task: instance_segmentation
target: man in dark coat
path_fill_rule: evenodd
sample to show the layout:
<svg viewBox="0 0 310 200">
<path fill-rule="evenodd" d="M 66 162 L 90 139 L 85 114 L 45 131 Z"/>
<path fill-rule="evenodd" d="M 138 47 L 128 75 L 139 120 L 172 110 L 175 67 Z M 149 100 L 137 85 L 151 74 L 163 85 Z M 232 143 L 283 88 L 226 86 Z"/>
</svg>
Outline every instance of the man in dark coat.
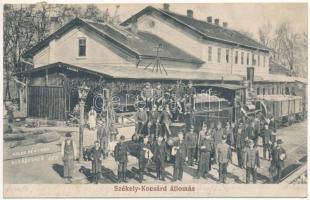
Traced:
<svg viewBox="0 0 310 200">
<path fill-rule="evenodd" d="M 148 130 L 148 136 L 152 138 L 156 137 L 157 139 L 159 129 L 160 115 L 160 113 L 158 112 L 156 104 L 154 104 L 151 111 L 149 111 L 148 116 L 148 122 L 147 126 Z"/>
<path fill-rule="evenodd" d="M 263 156 L 265 160 L 266 158 L 266 154 L 268 150 L 268 158 L 270 161 L 271 157 L 271 144 L 272 146 L 271 136 L 272 134 L 270 129 L 269 128 L 268 124 L 265 124 L 264 127 L 264 129 L 262 133 L 263 145 Z"/>
<path fill-rule="evenodd" d="M 209 170 L 210 172 L 211 166 L 211 153 L 214 147 L 213 141 L 210 134 L 208 133 L 206 133 L 206 134 L 201 140 L 199 144 L 200 155 L 198 167 L 197 173 L 197 177 L 199 180 L 200 176 L 203 176 L 206 180 Z"/>
<path fill-rule="evenodd" d="M 77 157 L 77 149 L 74 141 L 73 141 L 71 132 L 69 132 L 65 134 L 66 138 L 64 141 L 63 141 L 61 149 L 61 153 L 64 164 L 64 178 L 70 183 L 72 182 L 74 167 L 74 161 Z"/>
<path fill-rule="evenodd" d="M 166 138 L 170 137 L 171 136 L 171 132 L 170 127 L 172 120 L 171 122 L 172 116 L 172 115 L 170 111 L 170 110 L 168 103 L 165 107 L 165 108 L 161 113 L 160 119 L 165 128 L 164 130 L 165 130 L 164 134 L 162 135 Z"/>
<path fill-rule="evenodd" d="M 101 174 L 102 162 L 104 155 L 104 151 L 100 146 L 100 145 L 99 141 L 95 141 L 95 146 L 91 149 L 91 153 L 92 169 L 93 180 L 91 180 L 97 184 L 98 184 L 98 180 L 100 179 Z"/>
<path fill-rule="evenodd" d="M 236 139 L 235 144 L 237 156 L 238 161 L 238 165 L 241 169 L 243 166 L 243 157 L 242 153 L 245 146 L 245 141 L 246 139 L 245 134 L 242 128 L 240 127 L 239 127 L 236 135 Z"/>
<path fill-rule="evenodd" d="M 126 183 L 127 182 L 126 177 L 127 166 L 128 160 L 128 148 L 126 144 L 123 142 L 125 141 L 125 137 L 124 136 L 120 136 L 120 140 L 119 141 L 115 147 L 114 152 L 115 160 L 118 166 L 118 181 L 119 183 L 122 181 Z"/>
<path fill-rule="evenodd" d="M 144 128 L 147 124 L 148 118 L 147 112 L 145 111 L 143 107 L 139 107 L 138 110 L 135 115 L 135 133 L 139 135 L 141 134 Z"/>
<path fill-rule="evenodd" d="M 247 133 L 248 135 L 248 139 L 252 140 L 252 142 L 253 140 L 255 145 L 256 145 L 257 139 L 258 137 L 255 132 L 255 123 L 256 122 L 252 121 L 250 123 L 250 127 L 249 125 Z"/>
<path fill-rule="evenodd" d="M 229 160 L 231 162 L 232 155 L 231 154 L 231 149 L 229 145 L 225 143 L 227 138 L 224 134 L 222 137 L 222 142 L 218 144 L 216 150 L 217 160 L 216 160 L 219 165 L 219 182 L 222 183 L 226 183 L 227 171 L 228 164 Z"/>
<path fill-rule="evenodd" d="M 141 184 L 144 179 L 144 176 L 145 170 L 147 163 L 152 156 L 151 150 L 151 146 L 149 142 L 148 137 L 143 137 L 145 138 L 140 139 L 139 150 L 139 159 L 138 157 L 139 163 L 139 181 Z"/>
<path fill-rule="evenodd" d="M 175 144 L 172 151 L 172 154 L 175 154 L 175 160 L 173 174 L 173 178 L 172 182 L 178 180 L 182 181 L 183 175 L 183 171 L 186 159 L 187 159 L 186 154 L 186 145 L 183 134 L 181 131 L 179 134 L 178 132 L 178 139 Z"/>
<path fill-rule="evenodd" d="M 258 149 L 255 146 L 254 148 L 254 143 L 252 140 L 248 140 L 249 147 L 247 149 L 246 147 L 244 158 L 245 158 L 244 163 L 244 167 L 246 170 L 246 183 L 250 183 L 250 176 L 252 175 L 254 184 L 256 183 L 257 175 L 257 168 L 261 167 L 260 166 L 260 161 Z"/>
<path fill-rule="evenodd" d="M 273 181 L 279 183 L 281 180 L 281 173 L 284 167 L 284 162 L 286 158 L 287 158 L 285 149 L 280 145 L 283 143 L 281 139 L 278 139 L 276 143 L 278 144 L 272 149 L 272 158 L 271 165 L 276 171 L 275 176 L 273 176 Z"/>
<path fill-rule="evenodd" d="M 189 132 L 186 134 L 185 143 L 186 141 L 187 152 L 188 162 L 190 166 L 193 166 L 193 162 L 195 154 L 196 146 L 197 148 L 198 137 L 196 133 L 194 131 L 194 127 L 191 127 Z"/>
<path fill-rule="evenodd" d="M 161 136 L 159 136 L 153 146 L 153 152 L 154 156 L 153 156 L 155 163 L 157 175 L 157 179 L 165 181 L 165 162 L 166 148 L 166 144 L 163 140 L 163 137 Z"/>
<path fill-rule="evenodd" d="M 223 124 L 219 121 L 218 121 L 216 129 L 213 132 L 213 136 L 214 146 L 217 147 L 217 145 L 221 143 L 222 139 L 223 134 L 224 136 L 222 125 Z M 215 160 L 217 156 L 216 154 L 216 150 L 215 152 Z"/>
</svg>

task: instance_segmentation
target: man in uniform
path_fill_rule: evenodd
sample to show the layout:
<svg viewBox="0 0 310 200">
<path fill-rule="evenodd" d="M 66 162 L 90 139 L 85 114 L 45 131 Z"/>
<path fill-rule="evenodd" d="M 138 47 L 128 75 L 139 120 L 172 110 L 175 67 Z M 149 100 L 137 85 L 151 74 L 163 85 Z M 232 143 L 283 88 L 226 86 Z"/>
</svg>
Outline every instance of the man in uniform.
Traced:
<svg viewBox="0 0 310 200">
<path fill-rule="evenodd" d="M 178 178 L 178 180 L 182 181 L 183 175 L 183 171 L 186 159 L 187 159 L 186 154 L 186 145 L 183 134 L 184 133 L 180 132 L 178 134 L 178 139 L 172 150 L 172 155 L 175 154 L 175 160 L 173 174 L 173 178 L 172 182 L 175 182 Z"/>
<path fill-rule="evenodd" d="M 161 112 L 161 116 L 160 117 L 161 121 L 164 125 L 165 129 L 165 133 L 163 134 L 165 138 L 167 138 L 171 136 L 170 126 L 171 124 L 172 115 L 170 111 L 169 105 L 166 105 L 164 110 Z"/>
<path fill-rule="evenodd" d="M 152 138 L 152 140 L 155 136 L 157 139 L 160 126 L 159 128 L 160 117 L 160 113 L 158 112 L 156 104 L 154 104 L 151 111 L 149 112 L 148 119 L 148 126 L 147 124 L 148 130 L 148 136 Z"/>
<path fill-rule="evenodd" d="M 227 144 L 226 143 L 226 139 L 227 139 L 225 135 L 224 136 L 223 134 L 221 143 L 218 144 L 216 150 L 217 160 L 216 160 L 219 165 L 219 182 L 222 183 L 226 183 L 227 171 L 228 162 L 231 161 L 231 150 L 229 145 Z"/>
<path fill-rule="evenodd" d="M 203 176 L 206 180 L 209 170 L 210 172 L 211 166 L 211 153 L 214 147 L 213 141 L 210 134 L 206 132 L 205 133 L 205 134 L 200 141 L 199 145 L 200 155 L 197 173 L 197 177 L 199 180 L 200 176 Z"/>
<path fill-rule="evenodd" d="M 152 88 L 150 83 L 148 82 L 146 82 L 145 86 L 142 90 L 141 93 L 141 97 L 144 102 L 145 100 L 145 107 L 148 111 L 151 108 L 154 95 L 153 92 L 154 94 L 153 88 Z"/>
<path fill-rule="evenodd" d="M 262 133 L 263 145 L 263 156 L 265 160 L 266 158 L 266 154 L 268 150 L 268 158 L 270 161 L 271 157 L 271 143 L 272 145 L 271 136 L 272 134 L 270 129 L 269 128 L 269 127 L 267 123 L 264 125 L 264 129 Z"/>
<path fill-rule="evenodd" d="M 104 151 L 100 146 L 99 140 L 94 142 L 95 146 L 91 149 L 91 156 L 92 166 L 92 170 L 93 180 L 91 180 L 97 184 L 101 176 L 102 161 L 104 157 Z"/>
<path fill-rule="evenodd" d="M 158 84 L 154 90 L 154 103 L 157 107 L 158 106 L 163 104 L 164 93 L 162 87 L 161 89 L 161 85 L 159 82 Z"/>
<path fill-rule="evenodd" d="M 273 176 L 273 181 L 279 183 L 281 180 L 281 174 L 282 170 L 284 167 L 284 162 L 287 156 L 286 157 L 286 152 L 284 148 L 281 146 L 283 142 L 282 141 L 281 139 L 278 139 L 276 143 L 278 144 L 272 149 L 272 157 L 271 166 L 273 166 L 276 171 L 275 176 Z"/>
<path fill-rule="evenodd" d="M 144 176 L 145 170 L 147 163 L 152 157 L 153 156 L 151 152 L 150 153 L 151 147 L 151 146 L 149 142 L 148 137 L 144 137 L 138 142 L 140 142 L 139 151 L 139 181 L 141 184 L 144 179 Z"/>
<path fill-rule="evenodd" d="M 245 148 L 245 139 L 246 141 L 245 133 L 241 127 L 239 127 L 236 135 L 236 139 L 235 144 L 237 156 L 238 161 L 238 165 L 241 169 L 243 166 L 243 157 L 242 153 L 244 148 Z"/>
<path fill-rule="evenodd" d="M 77 157 L 77 151 L 75 143 L 72 138 L 72 136 L 71 132 L 69 132 L 65 134 L 66 137 L 62 144 L 61 151 L 62 159 L 64 163 L 64 178 L 66 179 L 67 183 L 72 183 L 72 177 L 74 169 L 74 161 Z"/>
<path fill-rule="evenodd" d="M 124 143 L 125 139 L 124 135 L 120 136 L 120 140 L 119 141 L 115 147 L 114 152 L 115 160 L 118 166 L 118 181 L 119 183 L 122 181 L 126 183 L 127 181 L 126 173 L 127 169 L 128 157 L 128 148 L 126 144 Z"/>
<path fill-rule="evenodd" d="M 185 141 L 186 143 L 187 150 L 187 154 L 189 166 L 193 166 L 193 162 L 195 154 L 195 152 L 197 145 L 198 137 L 196 133 L 194 131 L 194 127 L 191 127 L 189 132 L 186 135 Z"/>
<path fill-rule="evenodd" d="M 166 144 L 163 140 L 163 137 L 161 136 L 159 136 L 153 147 L 153 151 L 155 164 L 156 167 L 157 177 L 158 180 L 162 180 L 165 181 L 165 162 L 166 148 Z"/>
<path fill-rule="evenodd" d="M 214 146 L 217 147 L 217 145 L 221 143 L 223 134 L 222 123 L 219 121 L 218 120 L 217 126 L 213 133 L 214 133 L 213 136 Z M 215 150 L 215 158 L 217 157 L 216 152 Z"/>
<path fill-rule="evenodd" d="M 258 149 L 255 146 L 254 148 L 254 143 L 252 140 L 248 140 L 249 147 L 247 148 L 246 148 L 244 157 L 245 159 L 244 163 L 244 167 L 246 170 L 246 182 L 247 184 L 250 183 L 250 176 L 252 175 L 254 185 L 256 183 L 257 173 L 257 168 L 261 167 L 260 166 L 260 161 Z"/>
<path fill-rule="evenodd" d="M 147 113 L 144 109 L 143 107 L 139 107 L 138 110 L 135 115 L 135 133 L 139 135 L 143 133 L 142 132 L 147 123 L 148 118 Z"/>
</svg>

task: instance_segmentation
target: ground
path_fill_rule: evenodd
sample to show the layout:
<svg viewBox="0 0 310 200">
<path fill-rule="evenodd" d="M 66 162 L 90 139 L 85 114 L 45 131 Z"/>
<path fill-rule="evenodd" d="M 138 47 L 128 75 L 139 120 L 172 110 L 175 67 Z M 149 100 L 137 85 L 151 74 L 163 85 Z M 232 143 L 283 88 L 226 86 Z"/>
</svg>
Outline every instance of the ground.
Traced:
<svg viewBox="0 0 310 200">
<path fill-rule="evenodd" d="M 63 165 L 60 156 L 60 141 L 46 144 L 39 144 L 28 146 L 18 147 L 11 149 L 4 142 L 4 183 L 9 184 L 24 184 L 28 183 L 37 184 L 61 184 L 66 182 L 62 179 Z M 289 127 L 283 127 L 277 131 L 277 137 L 284 141 L 283 147 L 287 150 L 287 159 L 285 163 L 286 169 L 284 176 L 292 169 L 305 161 L 307 153 L 307 121 L 294 124 Z M 186 167 L 184 171 L 183 180 L 184 183 L 216 183 L 218 179 L 218 169 L 217 165 L 213 165 L 209 176 L 207 180 L 202 178 L 198 180 L 193 178 L 197 170 L 197 166 L 193 167 Z M 233 164 L 229 164 L 228 169 L 228 183 L 245 183 L 245 170 L 241 169 L 236 166 L 237 161 L 236 154 L 233 152 Z M 114 161 L 113 157 L 109 156 L 103 163 L 104 173 L 100 183 L 112 183 L 116 181 L 117 167 Z M 91 166 L 89 162 L 75 163 L 74 183 L 90 183 L 90 170 Z M 268 182 L 269 173 L 268 170 L 270 164 L 268 160 L 261 159 L 262 168 L 258 169 L 258 182 L 263 183 Z M 138 183 L 136 177 L 137 167 L 137 159 L 130 156 L 128 169 L 129 183 Z M 146 174 L 144 183 L 164 183 L 154 179 L 156 175 L 154 171 L 152 170 Z M 166 183 L 170 183 L 172 178 L 173 168 L 171 164 L 167 164 L 166 170 L 167 174 Z M 87 131 L 87 138 L 94 138 L 95 132 Z M 262 156 L 262 147 L 259 146 L 260 155 Z M 73 138 L 78 138 L 76 134 Z"/>
</svg>

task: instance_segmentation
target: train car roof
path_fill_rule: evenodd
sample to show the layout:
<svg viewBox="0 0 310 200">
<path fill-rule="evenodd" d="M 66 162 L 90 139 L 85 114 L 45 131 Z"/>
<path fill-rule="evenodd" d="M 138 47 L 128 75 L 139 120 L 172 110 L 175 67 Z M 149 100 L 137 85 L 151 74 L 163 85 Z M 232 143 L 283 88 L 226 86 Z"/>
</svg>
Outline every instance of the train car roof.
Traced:
<svg viewBox="0 0 310 200">
<path fill-rule="evenodd" d="M 195 84 L 192 86 L 197 87 L 213 87 L 222 88 L 230 90 L 236 90 L 245 89 L 246 87 L 244 86 L 232 84 Z"/>
</svg>

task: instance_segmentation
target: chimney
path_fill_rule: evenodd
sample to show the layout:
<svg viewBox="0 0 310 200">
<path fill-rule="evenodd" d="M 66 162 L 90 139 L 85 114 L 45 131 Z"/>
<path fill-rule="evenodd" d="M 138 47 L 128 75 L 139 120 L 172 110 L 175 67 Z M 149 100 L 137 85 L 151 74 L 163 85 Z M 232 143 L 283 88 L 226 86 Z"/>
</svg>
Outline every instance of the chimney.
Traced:
<svg viewBox="0 0 310 200">
<path fill-rule="evenodd" d="M 163 10 L 165 11 L 169 11 L 170 9 L 170 4 L 166 3 L 164 3 L 163 6 Z"/>
<path fill-rule="evenodd" d="M 223 22 L 223 27 L 226 28 L 228 27 L 228 23 L 227 22 Z"/>
<path fill-rule="evenodd" d="M 52 34 L 55 32 L 56 32 L 57 28 L 58 20 L 59 20 L 58 17 L 51 17 L 50 20 L 50 28 L 49 33 Z"/>
<path fill-rule="evenodd" d="M 207 18 L 207 22 L 210 23 L 212 23 L 212 16 L 208 16 Z"/>
<path fill-rule="evenodd" d="M 193 18 L 193 10 L 188 9 L 187 12 L 187 17 L 192 18 Z"/>
<path fill-rule="evenodd" d="M 219 25 L 219 19 L 215 19 L 214 22 L 215 25 Z"/>
</svg>

